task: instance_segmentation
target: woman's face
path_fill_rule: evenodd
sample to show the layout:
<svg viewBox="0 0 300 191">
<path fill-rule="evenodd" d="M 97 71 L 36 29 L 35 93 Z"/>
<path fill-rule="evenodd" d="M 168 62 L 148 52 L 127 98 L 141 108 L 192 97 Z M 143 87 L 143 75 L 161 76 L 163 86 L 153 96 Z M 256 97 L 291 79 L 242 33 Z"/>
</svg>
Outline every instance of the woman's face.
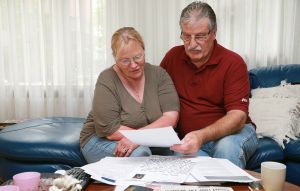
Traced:
<svg viewBox="0 0 300 191">
<path fill-rule="evenodd" d="M 140 79 L 144 74 L 144 70 L 145 58 L 144 51 L 141 45 L 141 44 L 134 40 L 130 40 L 128 44 L 126 44 L 121 48 L 117 54 L 116 59 L 116 64 L 126 79 Z"/>
</svg>

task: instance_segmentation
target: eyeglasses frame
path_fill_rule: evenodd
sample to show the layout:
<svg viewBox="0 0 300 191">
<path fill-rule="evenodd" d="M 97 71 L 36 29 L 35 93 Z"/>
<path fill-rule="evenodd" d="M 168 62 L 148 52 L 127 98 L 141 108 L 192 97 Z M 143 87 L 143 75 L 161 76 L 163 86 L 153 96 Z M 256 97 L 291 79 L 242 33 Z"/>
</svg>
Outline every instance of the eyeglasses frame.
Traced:
<svg viewBox="0 0 300 191">
<path fill-rule="evenodd" d="M 130 58 L 123 58 L 117 61 L 118 62 L 123 65 L 125 65 L 125 66 L 130 64 L 132 61 L 138 63 L 142 61 L 143 59 L 144 61 L 145 53 L 143 52 Z"/>
<path fill-rule="evenodd" d="M 189 44 L 194 37 L 194 41 L 197 43 L 201 43 L 207 40 L 208 39 L 210 34 L 211 34 L 212 30 L 209 30 L 208 33 L 199 35 L 199 34 L 193 36 L 193 35 L 188 36 L 189 39 L 187 39 L 183 38 L 183 32 L 181 31 L 180 39 L 185 43 L 188 43 Z M 197 37 L 198 35 L 198 39 Z"/>
</svg>

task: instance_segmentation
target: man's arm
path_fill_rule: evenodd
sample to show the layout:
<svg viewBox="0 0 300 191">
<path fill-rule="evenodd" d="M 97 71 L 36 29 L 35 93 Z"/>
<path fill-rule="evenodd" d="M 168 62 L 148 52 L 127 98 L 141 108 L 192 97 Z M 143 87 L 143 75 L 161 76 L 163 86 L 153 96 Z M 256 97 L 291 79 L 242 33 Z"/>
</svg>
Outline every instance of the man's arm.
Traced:
<svg viewBox="0 0 300 191">
<path fill-rule="evenodd" d="M 246 121 L 247 117 L 246 113 L 244 111 L 238 110 L 231 110 L 223 117 L 218 120 L 214 123 L 202 129 L 188 133 L 182 140 L 182 144 L 175 145 L 171 147 L 171 149 L 177 152 L 183 153 L 186 154 L 192 154 L 196 153 L 200 149 L 201 145 L 206 143 L 210 141 L 216 140 L 218 139 L 234 133 L 242 129 Z"/>
</svg>

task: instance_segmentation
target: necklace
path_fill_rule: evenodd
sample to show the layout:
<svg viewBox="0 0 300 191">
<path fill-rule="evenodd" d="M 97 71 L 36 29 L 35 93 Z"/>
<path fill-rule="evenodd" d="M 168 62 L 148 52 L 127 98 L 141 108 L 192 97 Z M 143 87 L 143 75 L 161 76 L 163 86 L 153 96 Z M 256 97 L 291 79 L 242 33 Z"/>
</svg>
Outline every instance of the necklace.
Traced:
<svg viewBox="0 0 300 191">
<path fill-rule="evenodd" d="M 122 72 L 117 66 L 113 68 L 116 72 L 123 85 L 127 91 L 138 103 L 142 103 L 144 91 L 145 78 L 144 75 L 139 79 L 129 79 L 122 75 Z"/>
<path fill-rule="evenodd" d="M 134 84 L 129 82 L 131 81 L 126 80 L 126 82 L 122 84 L 126 87 L 125 88 L 137 102 L 141 103 L 143 98 L 144 88 L 144 76 L 138 84 L 138 82 L 133 85 Z"/>
<path fill-rule="evenodd" d="M 136 98 L 136 99 L 140 104 L 142 101 L 142 99 L 139 92 L 138 91 L 133 89 L 133 92 L 134 96 L 132 97 Z"/>
</svg>

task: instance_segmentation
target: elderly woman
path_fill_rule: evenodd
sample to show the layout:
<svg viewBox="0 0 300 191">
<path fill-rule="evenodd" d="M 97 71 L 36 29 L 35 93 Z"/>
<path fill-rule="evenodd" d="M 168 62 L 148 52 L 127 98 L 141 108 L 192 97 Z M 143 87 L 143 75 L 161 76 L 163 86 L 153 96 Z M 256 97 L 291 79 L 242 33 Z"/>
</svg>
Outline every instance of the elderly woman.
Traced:
<svg viewBox="0 0 300 191">
<path fill-rule="evenodd" d="M 130 130 L 156 128 L 171 126 L 175 127 L 178 119 L 179 101 L 176 91 L 170 77 L 161 67 L 152 65 L 145 62 L 144 42 L 139 33 L 133 27 L 125 27 L 118 30 L 113 34 L 111 44 L 112 52 L 116 63 L 111 67 L 103 71 L 99 76 L 95 88 L 92 108 L 86 120 L 84 127 L 81 132 L 80 139 L 81 150 L 85 158 L 88 163 L 95 162 L 107 156 L 125 157 L 130 156 L 147 156 L 151 155 L 154 148 L 147 147 L 138 145 L 132 142 L 122 135 L 118 130 Z"/>
</svg>

